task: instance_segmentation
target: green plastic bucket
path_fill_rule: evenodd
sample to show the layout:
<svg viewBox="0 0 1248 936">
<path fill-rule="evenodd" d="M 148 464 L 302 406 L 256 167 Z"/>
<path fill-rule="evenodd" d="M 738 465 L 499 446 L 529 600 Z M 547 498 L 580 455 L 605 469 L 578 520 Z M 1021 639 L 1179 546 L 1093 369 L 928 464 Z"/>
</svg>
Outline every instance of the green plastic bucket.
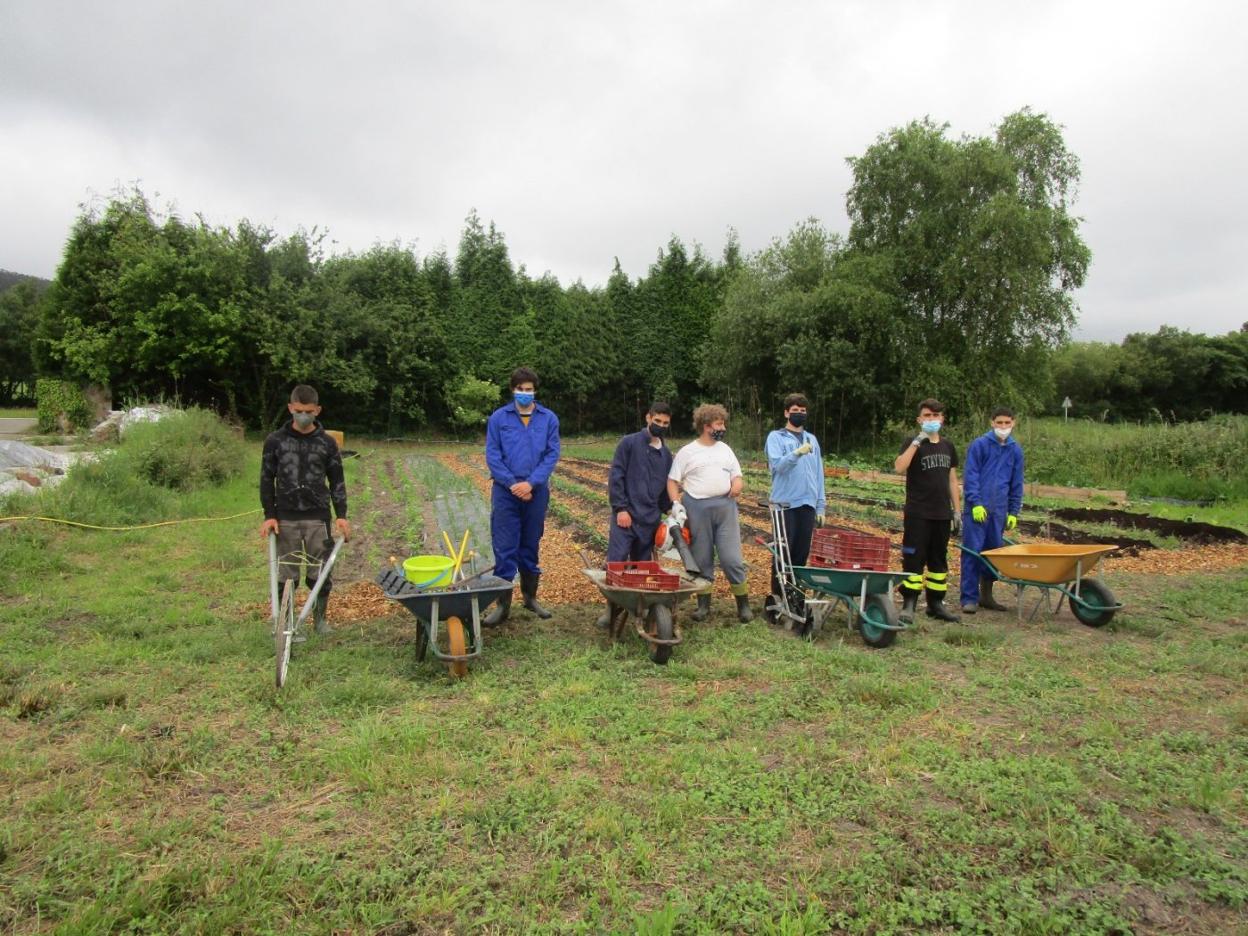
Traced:
<svg viewBox="0 0 1248 936">
<path fill-rule="evenodd" d="M 451 584 L 453 570 L 455 563 L 453 559 L 440 555 L 411 556 L 403 562 L 403 573 L 409 583 L 418 588 L 435 588 Z"/>
</svg>

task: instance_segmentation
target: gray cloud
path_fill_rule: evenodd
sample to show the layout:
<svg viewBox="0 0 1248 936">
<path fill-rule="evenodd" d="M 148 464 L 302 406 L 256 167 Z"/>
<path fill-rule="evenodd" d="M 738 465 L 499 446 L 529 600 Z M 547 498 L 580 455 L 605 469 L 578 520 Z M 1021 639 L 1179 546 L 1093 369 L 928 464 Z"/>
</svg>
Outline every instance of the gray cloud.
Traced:
<svg viewBox="0 0 1248 936">
<path fill-rule="evenodd" d="M 570 3 L 269 3 L 41 2 L 9 0 L 0 12 L 0 267 L 50 275 L 81 200 L 131 181 L 219 224 L 246 217 L 287 233 L 299 226 L 327 226 L 340 251 L 397 239 L 426 252 L 456 244 L 465 214 L 474 207 L 504 230 L 513 259 L 534 273 L 604 283 L 616 255 L 630 276 L 641 275 L 673 233 L 718 255 L 730 226 L 753 251 L 811 214 L 843 231 L 848 156 L 859 154 L 881 131 L 925 115 L 950 123 L 953 133 L 984 134 L 1006 113 L 1028 105 L 1060 121 L 1085 170 L 1078 208 L 1094 258 L 1078 334 L 1105 340 L 1168 323 L 1211 332 L 1230 330 L 1248 318 L 1248 275 L 1242 272 L 1246 191 L 1238 165 L 1248 134 L 1236 100 L 1245 84 L 1245 14 L 1230 2 L 1102 4 L 1050 3 L 633 3 L 611 7 Z"/>
</svg>

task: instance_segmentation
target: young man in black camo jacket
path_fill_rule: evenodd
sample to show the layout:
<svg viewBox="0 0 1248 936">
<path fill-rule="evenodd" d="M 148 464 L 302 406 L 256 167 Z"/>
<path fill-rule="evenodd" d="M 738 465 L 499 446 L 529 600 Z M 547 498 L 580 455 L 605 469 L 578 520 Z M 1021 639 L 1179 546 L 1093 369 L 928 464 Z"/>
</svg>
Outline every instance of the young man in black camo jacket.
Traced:
<svg viewBox="0 0 1248 936">
<path fill-rule="evenodd" d="M 307 586 L 312 589 L 332 548 L 333 530 L 349 540 L 350 526 L 347 518 L 347 495 L 341 454 L 335 440 L 326 434 L 317 417 L 322 413 L 316 390 L 308 385 L 297 385 L 292 391 L 288 408 L 291 419 L 267 437 L 264 444 L 260 480 L 260 498 L 265 518 L 260 529 L 261 536 L 276 535 L 279 560 L 279 584 L 298 577 L 301 555 L 307 558 Z M 327 577 L 313 610 L 316 634 L 328 634 L 327 606 L 332 584 Z M 336 518 L 331 527 L 330 503 Z"/>
</svg>

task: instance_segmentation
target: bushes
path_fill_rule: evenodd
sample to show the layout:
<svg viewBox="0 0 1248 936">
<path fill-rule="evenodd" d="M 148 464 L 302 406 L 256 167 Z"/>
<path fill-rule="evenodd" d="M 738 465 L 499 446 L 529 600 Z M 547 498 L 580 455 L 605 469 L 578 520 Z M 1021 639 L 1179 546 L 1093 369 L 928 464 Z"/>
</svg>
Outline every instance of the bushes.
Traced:
<svg viewBox="0 0 1248 936">
<path fill-rule="evenodd" d="M 60 431 L 62 414 L 70 430 L 90 428 L 91 414 L 86 399 L 79 385 L 69 381 L 41 378 L 36 383 L 37 412 L 39 432 L 50 433 Z"/>
<path fill-rule="evenodd" d="M 108 525 L 132 525 L 176 517 L 185 507 L 181 495 L 220 484 L 239 475 L 249 463 L 245 442 L 210 412 L 198 409 L 174 412 L 159 421 L 130 426 L 121 444 L 73 467 L 61 485 L 36 495 L 39 499 L 37 510 L 24 509 L 15 501 L 8 505 L 13 513 L 39 513 L 89 524 Z"/>
<path fill-rule="evenodd" d="M 1230 497 L 1248 497 L 1248 483 L 1242 466 L 1248 461 L 1248 416 L 1227 415 L 1200 422 L 1109 425 L 1080 420 L 1065 424 L 1055 419 L 1022 419 L 1017 434 L 1026 451 L 1028 480 L 1105 488 L 1127 488 L 1132 495 L 1175 497 L 1196 500 Z"/>
<path fill-rule="evenodd" d="M 187 491 L 218 484 L 236 476 L 242 468 L 246 453 L 245 442 L 208 410 L 193 408 L 173 413 L 157 422 L 137 423 L 128 428 L 116 456 L 125 459 L 137 476 L 153 484 L 176 491 Z"/>
</svg>

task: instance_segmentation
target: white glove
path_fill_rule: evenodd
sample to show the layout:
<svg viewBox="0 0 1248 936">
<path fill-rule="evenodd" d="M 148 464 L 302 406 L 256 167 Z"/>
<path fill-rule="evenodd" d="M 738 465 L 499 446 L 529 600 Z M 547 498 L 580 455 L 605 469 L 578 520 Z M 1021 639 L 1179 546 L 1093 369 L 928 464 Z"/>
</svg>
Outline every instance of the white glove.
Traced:
<svg viewBox="0 0 1248 936">
<path fill-rule="evenodd" d="M 675 525 L 683 527 L 687 519 L 687 513 L 681 502 L 675 502 L 669 512 L 669 518 Z"/>
<path fill-rule="evenodd" d="M 794 448 L 794 454 L 800 455 L 804 455 L 811 452 L 813 448 L 812 444 L 808 441 Z"/>
<path fill-rule="evenodd" d="M 911 445 L 918 446 L 920 445 L 929 438 L 926 433 L 920 432 L 912 441 Z"/>
</svg>

